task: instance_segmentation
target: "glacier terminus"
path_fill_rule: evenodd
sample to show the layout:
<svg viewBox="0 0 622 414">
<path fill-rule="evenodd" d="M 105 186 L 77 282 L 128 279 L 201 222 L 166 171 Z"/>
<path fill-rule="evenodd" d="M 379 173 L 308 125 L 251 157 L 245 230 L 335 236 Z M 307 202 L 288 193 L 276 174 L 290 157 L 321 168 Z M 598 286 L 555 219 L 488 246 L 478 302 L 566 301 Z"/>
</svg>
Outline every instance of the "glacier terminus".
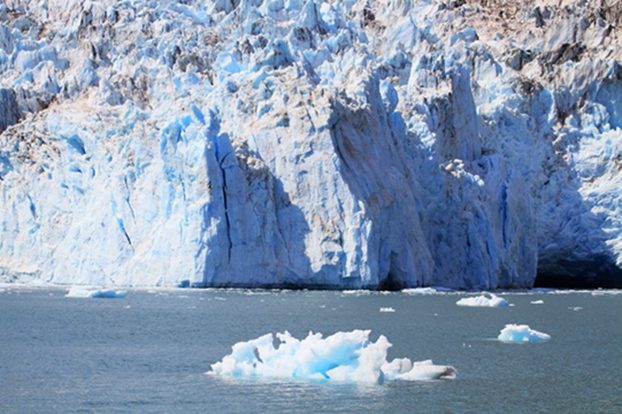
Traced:
<svg viewBox="0 0 622 414">
<path fill-rule="evenodd" d="M 545 286 L 622 287 L 622 2 L 565 0 L 173 0 L 152 1 L 4 0 L 0 6 L 0 282 L 43 282 L 78 285 L 394 289 L 428 286 L 475 290 Z"/>
</svg>

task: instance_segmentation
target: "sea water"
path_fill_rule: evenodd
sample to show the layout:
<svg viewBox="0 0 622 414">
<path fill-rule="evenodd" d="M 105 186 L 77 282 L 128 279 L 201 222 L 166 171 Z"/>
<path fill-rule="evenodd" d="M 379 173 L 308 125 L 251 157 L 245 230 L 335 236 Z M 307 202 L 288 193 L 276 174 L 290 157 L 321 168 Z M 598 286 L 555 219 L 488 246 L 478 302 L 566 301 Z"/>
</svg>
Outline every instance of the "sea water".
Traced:
<svg viewBox="0 0 622 414">
<path fill-rule="evenodd" d="M 509 302 L 509 307 L 483 308 L 457 306 L 456 301 L 473 295 L 452 293 L 420 294 L 373 292 L 210 290 L 129 290 L 125 297 L 112 299 L 66 297 L 67 288 L 0 287 L 0 413 L 316 413 L 320 412 L 429 413 L 618 413 L 622 411 L 622 292 L 618 291 L 546 292 L 495 292 Z M 451 365 L 458 371 L 454 380 L 365 383 L 238 377 L 221 377 L 205 374 L 217 362 L 230 353 L 232 345 L 272 333 L 288 331 L 295 338 L 305 338 L 310 331 L 326 336 L 358 329 L 370 330 L 372 342 L 383 334 L 392 344 L 386 360 L 407 357 L 414 361 L 432 359 L 435 364 Z M 508 324 L 525 324 L 552 337 L 546 342 L 517 344 L 498 341 L 499 332 Z"/>
</svg>

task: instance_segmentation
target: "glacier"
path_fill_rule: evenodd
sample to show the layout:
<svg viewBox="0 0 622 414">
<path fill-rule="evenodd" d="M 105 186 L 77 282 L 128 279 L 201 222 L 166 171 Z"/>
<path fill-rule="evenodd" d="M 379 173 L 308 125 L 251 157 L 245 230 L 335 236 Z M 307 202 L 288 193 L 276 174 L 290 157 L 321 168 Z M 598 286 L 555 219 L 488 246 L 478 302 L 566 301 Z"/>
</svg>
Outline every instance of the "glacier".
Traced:
<svg viewBox="0 0 622 414">
<path fill-rule="evenodd" d="M 501 0 L 280 0 L 148 1 L 6 0 L 0 6 L 0 283 L 42 281 L 70 285 L 114 286 L 273 287 L 359 289 L 399 289 L 430 286 L 475 290 L 545 286 L 622 287 L 622 186 L 620 170 L 622 131 L 621 1 L 603 0 L 597 5 L 576 0 L 505 1 Z"/>
</svg>

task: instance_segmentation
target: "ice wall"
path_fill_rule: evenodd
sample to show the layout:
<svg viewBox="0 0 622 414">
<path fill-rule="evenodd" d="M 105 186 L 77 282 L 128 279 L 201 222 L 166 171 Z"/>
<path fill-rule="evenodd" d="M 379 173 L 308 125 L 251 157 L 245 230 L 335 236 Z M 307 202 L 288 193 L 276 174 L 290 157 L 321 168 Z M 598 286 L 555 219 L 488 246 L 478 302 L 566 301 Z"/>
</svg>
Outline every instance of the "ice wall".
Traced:
<svg viewBox="0 0 622 414">
<path fill-rule="evenodd" d="M 580 2 L 557 2 L 313 1 L 275 0 L 134 2 L 53 0 L 43 2 L 12 0 L 0 5 L 0 277 L 4 282 L 35 279 L 68 284 L 239 286 L 342 288 L 400 288 L 431 285 L 470 289 L 529 287 L 536 281 L 549 284 L 622 285 L 622 251 L 617 160 L 620 156 L 622 76 L 619 36 L 620 4 L 612 1 L 599 9 Z"/>
</svg>

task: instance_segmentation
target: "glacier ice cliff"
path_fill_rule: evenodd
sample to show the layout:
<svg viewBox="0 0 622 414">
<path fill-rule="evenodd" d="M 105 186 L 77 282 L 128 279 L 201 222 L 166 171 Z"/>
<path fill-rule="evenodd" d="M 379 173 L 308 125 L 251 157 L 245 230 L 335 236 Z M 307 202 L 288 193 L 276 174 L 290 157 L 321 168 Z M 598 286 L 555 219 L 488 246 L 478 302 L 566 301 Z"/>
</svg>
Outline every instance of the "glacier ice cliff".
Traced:
<svg viewBox="0 0 622 414">
<path fill-rule="evenodd" d="M 460 289 L 524 288 L 534 286 L 622 286 L 622 51 L 622 1 L 508 0 L 284 0 L 146 1 L 8 0 L 0 5 L 0 282 L 39 280 L 62 284 L 144 286 L 366 288 L 393 289 L 421 286 L 441 286 Z"/>
</svg>

